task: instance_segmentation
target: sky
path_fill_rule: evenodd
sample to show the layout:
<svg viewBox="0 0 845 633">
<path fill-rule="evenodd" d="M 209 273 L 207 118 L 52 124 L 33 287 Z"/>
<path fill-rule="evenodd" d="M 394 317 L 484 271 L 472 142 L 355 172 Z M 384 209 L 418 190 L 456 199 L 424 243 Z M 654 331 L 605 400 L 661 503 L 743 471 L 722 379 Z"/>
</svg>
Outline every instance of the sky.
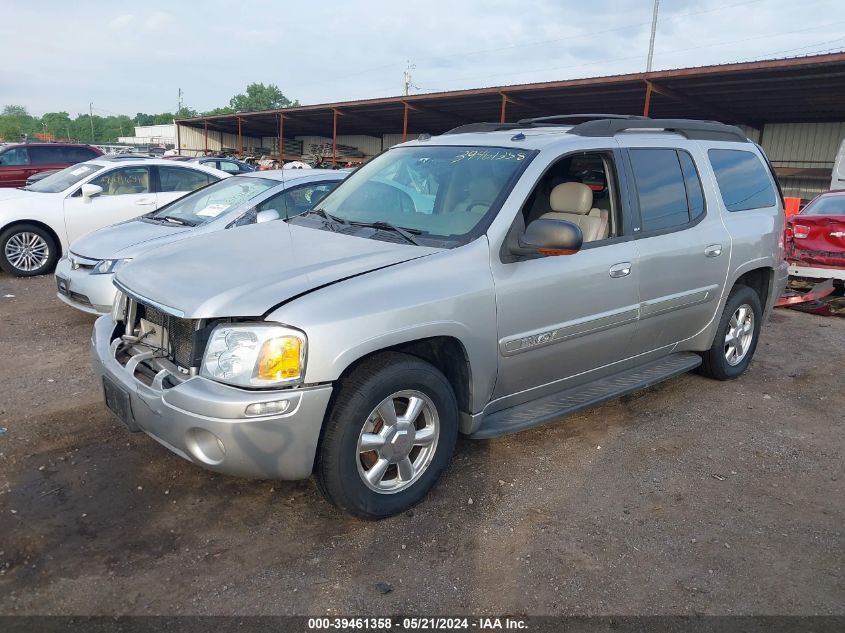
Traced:
<svg viewBox="0 0 845 633">
<path fill-rule="evenodd" d="M 653 0 L 394 0 L 295 2 L 264 0 L 147 1 L 135 3 L 89 0 L 81 2 L 46 0 L 25 3 L 2 0 L 0 34 L 5 58 L 0 66 L 0 105 L 20 104 L 37 116 L 49 111 L 87 112 L 90 101 L 99 115 L 170 112 L 176 110 L 181 87 L 185 106 L 201 111 L 224 105 L 251 82 L 276 83 L 287 97 L 309 104 L 399 95 L 403 89 L 403 71 L 413 63 L 411 94 L 645 71 L 653 5 Z M 835 0 L 661 0 L 653 66 L 654 70 L 845 50 L 845 1 Z"/>
</svg>

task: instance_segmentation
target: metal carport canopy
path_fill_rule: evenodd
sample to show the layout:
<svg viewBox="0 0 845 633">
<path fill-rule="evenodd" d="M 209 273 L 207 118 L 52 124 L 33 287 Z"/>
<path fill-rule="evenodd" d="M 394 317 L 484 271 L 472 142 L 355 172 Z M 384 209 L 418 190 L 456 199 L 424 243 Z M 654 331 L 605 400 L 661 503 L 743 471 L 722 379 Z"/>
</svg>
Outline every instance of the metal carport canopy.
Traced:
<svg viewBox="0 0 845 633">
<path fill-rule="evenodd" d="M 483 88 L 302 106 L 282 109 L 183 119 L 176 123 L 195 128 L 239 134 L 255 137 L 275 137 L 279 135 L 280 114 L 284 117 L 284 138 L 311 135 L 331 137 L 335 120 L 338 135 L 365 135 L 380 136 L 385 133 L 437 134 L 467 122 L 514 120 L 527 117 L 585 112 L 600 112 L 624 114 L 647 114 L 652 117 L 711 119 L 759 128 L 765 123 L 845 121 L 845 53 L 830 54 L 559 81 Z"/>
</svg>

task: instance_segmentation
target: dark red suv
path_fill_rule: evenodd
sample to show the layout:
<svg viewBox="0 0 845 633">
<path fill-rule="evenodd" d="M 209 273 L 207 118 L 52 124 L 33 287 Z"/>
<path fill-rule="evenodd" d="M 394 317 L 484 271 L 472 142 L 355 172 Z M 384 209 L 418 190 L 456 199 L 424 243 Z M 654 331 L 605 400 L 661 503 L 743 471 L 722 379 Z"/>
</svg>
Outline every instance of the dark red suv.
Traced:
<svg viewBox="0 0 845 633">
<path fill-rule="evenodd" d="M 51 143 L 30 143 L 26 144 L 11 144 L 0 147 L 0 187 L 19 187 L 24 185 L 29 177 L 42 171 L 62 169 L 74 164 L 86 161 L 102 155 L 101 151 L 93 146 L 77 144 Z"/>
</svg>

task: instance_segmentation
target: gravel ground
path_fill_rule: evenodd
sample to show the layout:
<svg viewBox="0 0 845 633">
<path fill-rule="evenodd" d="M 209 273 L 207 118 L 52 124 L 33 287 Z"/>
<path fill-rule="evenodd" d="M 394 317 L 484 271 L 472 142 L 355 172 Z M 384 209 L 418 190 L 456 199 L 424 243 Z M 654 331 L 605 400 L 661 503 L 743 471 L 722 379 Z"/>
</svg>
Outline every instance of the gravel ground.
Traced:
<svg viewBox="0 0 845 633">
<path fill-rule="evenodd" d="M 0 275 L 0 423 L 7 431 L 0 435 L 0 614 L 497 614 L 842 614 L 845 603 L 845 514 L 843 488 L 845 320 L 778 310 L 765 329 L 754 363 L 742 379 L 724 384 L 690 374 L 539 429 L 491 441 L 460 441 L 451 468 L 429 498 L 412 512 L 377 523 L 348 519 L 323 501 L 312 482 L 249 481 L 210 474 L 174 456 L 145 435 L 126 433 L 104 408 L 89 363 L 88 340 L 94 318 L 66 307 L 54 297 L 52 278 L 14 279 Z M 376 583 L 387 583 L 393 590 L 382 594 Z"/>
</svg>

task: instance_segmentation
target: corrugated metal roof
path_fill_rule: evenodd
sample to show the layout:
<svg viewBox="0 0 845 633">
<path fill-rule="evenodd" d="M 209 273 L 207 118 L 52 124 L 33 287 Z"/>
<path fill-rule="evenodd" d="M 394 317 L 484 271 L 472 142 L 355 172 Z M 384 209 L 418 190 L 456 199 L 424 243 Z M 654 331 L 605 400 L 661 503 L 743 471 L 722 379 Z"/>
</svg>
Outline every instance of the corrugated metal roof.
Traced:
<svg viewBox="0 0 845 633">
<path fill-rule="evenodd" d="M 178 122 L 188 126 L 237 134 L 239 118 L 243 135 L 261 137 L 278 135 L 279 115 L 284 115 L 285 137 L 306 135 L 331 136 L 333 120 L 336 115 L 338 134 L 348 135 L 359 134 L 378 136 L 402 131 L 404 114 L 408 109 L 408 134 L 428 133 L 437 134 L 463 123 L 500 120 L 503 99 L 507 100 L 506 119 L 511 121 L 526 117 L 583 112 L 602 112 L 622 114 L 643 114 L 648 84 L 652 86 L 649 113 L 652 117 L 712 119 L 755 127 L 774 122 L 845 121 L 845 52 L 685 68 L 537 83 L 513 84 L 492 87 L 309 105 L 286 109 L 186 119 Z"/>
</svg>

